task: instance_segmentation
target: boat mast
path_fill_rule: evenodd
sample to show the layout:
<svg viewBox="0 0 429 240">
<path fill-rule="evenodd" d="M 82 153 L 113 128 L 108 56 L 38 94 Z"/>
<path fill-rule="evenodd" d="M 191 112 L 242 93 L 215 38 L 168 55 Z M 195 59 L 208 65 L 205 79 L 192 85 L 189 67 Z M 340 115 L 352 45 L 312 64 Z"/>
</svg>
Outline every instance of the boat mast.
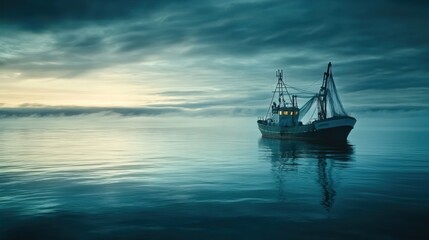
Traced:
<svg viewBox="0 0 429 240">
<path fill-rule="evenodd" d="M 323 120 L 327 118 L 327 96 L 328 92 L 327 85 L 331 71 L 331 62 L 329 62 L 327 69 L 327 70 L 324 74 L 323 82 L 321 88 L 319 92 L 318 98 L 319 102 L 319 107 L 318 116 L 319 120 Z"/>
<path fill-rule="evenodd" d="M 283 92 L 284 94 L 283 85 L 284 87 L 283 76 L 283 70 L 277 70 L 276 72 L 276 76 L 278 79 L 277 88 L 278 86 L 278 105 L 281 106 L 282 101 L 284 106 L 285 104 L 284 97 Z M 275 92 L 274 93 L 275 95 Z"/>
<path fill-rule="evenodd" d="M 283 70 L 279 70 L 276 73 L 277 78 L 278 76 L 278 85 L 277 83 L 279 90 L 279 106 L 281 102 L 285 108 L 288 103 L 284 99 L 284 93 L 285 91 L 289 99 L 289 102 L 293 104 L 293 99 L 289 93 L 285 84 L 283 80 Z"/>
<path fill-rule="evenodd" d="M 269 106 L 266 114 L 265 119 L 267 119 L 270 111 L 272 108 L 276 94 L 277 92 L 278 96 L 278 104 L 277 106 L 281 107 L 283 104 L 283 107 L 286 107 L 286 103 L 287 104 L 284 98 L 285 91 L 288 96 L 291 103 L 295 106 L 296 99 L 293 99 L 290 95 L 285 84 L 283 80 L 283 70 L 277 70 L 276 72 L 276 76 L 278 79 L 276 87 L 274 91 L 273 90 L 273 95 Z M 292 96 L 295 97 L 297 96 Z"/>
</svg>

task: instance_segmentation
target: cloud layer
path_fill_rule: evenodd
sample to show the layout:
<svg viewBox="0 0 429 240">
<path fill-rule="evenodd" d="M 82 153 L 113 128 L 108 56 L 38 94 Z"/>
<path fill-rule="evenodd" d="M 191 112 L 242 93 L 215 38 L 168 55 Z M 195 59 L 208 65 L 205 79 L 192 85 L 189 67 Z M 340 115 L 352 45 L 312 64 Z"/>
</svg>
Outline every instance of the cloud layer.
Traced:
<svg viewBox="0 0 429 240">
<path fill-rule="evenodd" d="M 284 68 L 289 84 L 317 91 L 327 62 L 333 61 L 335 79 L 346 108 L 355 109 L 428 109 L 429 33 L 426 29 L 429 18 L 425 11 L 429 6 L 425 1 L 326 1 L 318 3 L 307 1 L 223 1 L 145 1 L 129 0 L 119 1 L 52 1 L 4 0 L 2 4 L 0 19 L 0 101 L 6 106 L 16 107 L 27 102 L 50 105 L 88 105 L 102 107 L 115 106 L 136 108 L 139 102 L 146 107 L 168 107 L 201 110 L 205 108 L 246 109 L 253 114 L 253 108 L 264 109 L 275 81 L 274 70 Z M 97 96 L 101 93 L 105 96 L 97 101 Z"/>
</svg>

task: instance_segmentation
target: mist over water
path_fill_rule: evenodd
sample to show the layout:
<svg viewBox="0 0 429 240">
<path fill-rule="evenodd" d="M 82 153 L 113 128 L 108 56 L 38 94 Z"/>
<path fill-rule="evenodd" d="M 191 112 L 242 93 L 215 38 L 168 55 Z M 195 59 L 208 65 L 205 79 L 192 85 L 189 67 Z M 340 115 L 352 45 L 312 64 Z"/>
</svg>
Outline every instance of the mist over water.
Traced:
<svg viewBox="0 0 429 240">
<path fill-rule="evenodd" d="M 429 132 L 428 128 L 412 127 L 405 128 L 392 125 L 374 125 L 377 121 L 360 119 L 349 137 L 348 144 L 340 146 L 325 146 L 296 141 L 281 141 L 261 138 L 254 118 L 179 118 L 167 116 L 151 117 L 82 116 L 78 117 L 15 118 L 0 119 L 0 239 L 130 239 L 134 238 L 157 239 L 262 239 L 419 239 L 428 234 L 426 220 L 429 215 L 429 151 L 427 147 Z"/>
</svg>

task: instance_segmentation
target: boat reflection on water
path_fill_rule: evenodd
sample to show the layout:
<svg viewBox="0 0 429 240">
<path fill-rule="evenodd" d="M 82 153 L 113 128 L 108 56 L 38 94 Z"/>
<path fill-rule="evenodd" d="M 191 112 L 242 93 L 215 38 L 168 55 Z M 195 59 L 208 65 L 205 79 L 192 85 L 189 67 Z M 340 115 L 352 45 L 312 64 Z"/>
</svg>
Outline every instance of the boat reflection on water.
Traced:
<svg viewBox="0 0 429 240">
<path fill-rule="evenodd" d="M 326 210 L 330 210 L 334 202 L 336 194 L 335 188 L 336 182 L 335 176 L 338 176 L 333 172 L 349 167 L 353 159 L 354 149 L 347 141 L 340 144 L 330 145 L 319 143 L 294 140 L 284 140 L 260 138 L 259 143 L 260 152 L 265 153 L 272 164 L 272 171 L 276 178 L 276 180 L 279 185 L 279 198 L 284 201 L 289 197 L 286 193 L 286 189 L 290 189 L 298 187 L 289 185 L 292 183 L 304 182 L 303 184 L 310 185 L 315 178 L 322 191 L 322 197 L 321 204 Z M 298 172 L 299 169 L 300 174 L 292 174 Z"/>
</svg>

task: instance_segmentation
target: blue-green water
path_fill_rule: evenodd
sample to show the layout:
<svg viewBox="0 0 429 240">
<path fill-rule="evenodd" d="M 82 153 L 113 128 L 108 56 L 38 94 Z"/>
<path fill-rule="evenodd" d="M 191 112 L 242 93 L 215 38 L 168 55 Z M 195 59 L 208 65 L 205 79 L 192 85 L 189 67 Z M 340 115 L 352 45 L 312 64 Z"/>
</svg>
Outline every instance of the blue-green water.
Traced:
<svg viewBox="0 0 429 240">
<path fill-rule="evenodd" d="M 349 145 L 341 147 L 329 147 L 299 142 L 261 139 L 254 118 L 209 118 L 131 117 L 88 116 L 84 117 L 20 118 L 2 119 L 0 125 L 0 239 L 425 239 L 429 233 L 427 222 L 429 215 L 429 130 L 424 128 L 378 127 L 360 120 L 349 138 Z"/>
</svg>

